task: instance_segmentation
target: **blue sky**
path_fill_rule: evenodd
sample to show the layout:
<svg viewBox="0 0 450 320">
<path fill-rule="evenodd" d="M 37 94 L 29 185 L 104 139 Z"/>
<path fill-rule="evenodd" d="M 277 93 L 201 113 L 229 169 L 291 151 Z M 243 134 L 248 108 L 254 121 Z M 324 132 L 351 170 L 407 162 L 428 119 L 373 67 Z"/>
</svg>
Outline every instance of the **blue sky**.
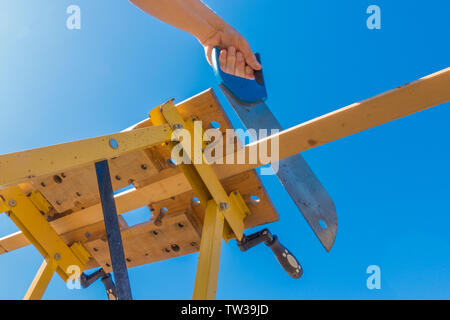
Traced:
<svg viewBox="0 0 450 320">
<path fill-rule="evenodd" d="M 308 151 L 303 154 L 333 198 L 338 211 L 338 235 L 333 249 L 327 254 L 274 176 L 262 178 L 281 216 L 280 221 L 268 226 L 303 264 L 304 276 L 299 280 L 293 280 L 282 270 L 268 248 L 261 246 L 242 254 L 233 242 L 223 246 L 217 298 L 222 299 L 450 299 L 450 211 L 449 124 L 449 103 Z M 213 86 L 236 127 L 240 124 L 216 86 L 214 75 L 204 58 L 201 46 L 193 38 L 142 13 L 127 1 L 85 0 L 46 0 L 34 1 L 17 0 L 0 2 L 0 105 L 2 116 L 0 154 L 117 132 L 145 118 L 152 108 L 172 97 L 180 101 Z M 447 0 L 411 1 L 402 0 L 304 1 L 211 0 L 205 2 L 246 37 L 256 51 L 261 51 L 269 97 L 268 104 L 283 126 L 289 127 L 448 67 L 450 54 L 448 15 L 450 4 Z M 191 299 L 198 254 L 130 269 L 130 276 L 134 299 Z M 0 299 L 21 299 L 25 293 L 43 259 L 31 246 L 0 256 Z M 60 278 L 55 276 L 43 298 L 49 299 L 105 299 L 101 282 L 85 290 L 67 290 Z M 382 30 L 368 30 L 366 8 L 372 4 L 381 6 Z M 71 3 L 81 7 L 81 30 L 68 30 L 66 9 Z M 374 264 L 381 267 L 381 290 L 368 290 L 366 268 Z M 0 237 L 17 230 L 5 215 L 0 215 Z"/>
</svg>

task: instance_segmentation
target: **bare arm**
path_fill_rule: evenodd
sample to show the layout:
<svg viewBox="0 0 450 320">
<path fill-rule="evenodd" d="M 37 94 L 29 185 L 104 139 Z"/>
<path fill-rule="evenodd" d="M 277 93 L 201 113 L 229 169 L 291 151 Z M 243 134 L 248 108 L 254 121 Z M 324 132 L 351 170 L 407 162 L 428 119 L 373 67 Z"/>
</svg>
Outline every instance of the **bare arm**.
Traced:
<svg viewBox="0 0 450 320">
<path fill-rule="evenodd" d="M 199 0 L 129 0 L 144 11 L 158 19 L 187 32 L 193 35 L 204 47 L 207 60 L 211 65 L 211 51 L 214 46 L 221 48 L 220 61 L 221 68 L 226 72 L 232 74 L 242 77 L 253 78 L 254 70 L 259 70 L 261 67 L 257 61 L 247 41 L 242 36 L 215 13 Z"/>
</svg>

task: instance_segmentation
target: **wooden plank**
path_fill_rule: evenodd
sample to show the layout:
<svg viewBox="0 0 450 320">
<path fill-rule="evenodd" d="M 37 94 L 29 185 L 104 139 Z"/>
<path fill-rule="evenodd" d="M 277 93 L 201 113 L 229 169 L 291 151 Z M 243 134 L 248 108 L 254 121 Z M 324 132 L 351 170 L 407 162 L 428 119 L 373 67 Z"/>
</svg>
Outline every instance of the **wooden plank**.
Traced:
<svg viewBox="0 0 450 320">
<path fill-rule="evenodd" d="M 162 260 L 168 259 L 195 252 L 199 250 L 200 236 L 192 224 L 184 211 L 175 213 L 169 214 L 164 218 L 161 226 L 157 226 L 151 221 L 145 222 L 135 226 L 130 227 L 122 231 L 122 235 L 124 250 L 128 268 Z M 107 240 L 100 238 L 85 243 L 85 246 L 99 264 L 108 272 L 112 272 Z"/>
<path fill-rule="evenodd" d="M 264 139 L 248 145 L 245 152 L 248 154 L 250 147 L 257 147 L 263 143 L 279 143 L 279 158 L 282 159 L 351 135 L 413 114 L 450 101 L 450 67 L 374 97 L 345 107 L 288 129 Z M 228 174 L 234 175 L 261 165 L 258 161 L 258 164 L 246 165 L 218 165 L 214 167 L 217 174 L 221 176 Z"/>
<path fill-rule="evenodd" d="M 167 124 L 159 127 L 152 127 L 144 128 L 130 132 L 125 132 L 108 135 L 40 148 L 8 154 L 0 156 L 0 186 L 6 186 L 26 181 L 33 178 L 64 171 L 70 168 L 81 166 L 104 159 L 116 157 L 127 152 L 136 151 L 161 142 L 167 140 L 171 130 Z M 116 140 L 118 145 L 116 149 L 110 146 L 111 138 Z"/>
<path fill-rule="evenodd" d="M 127 234 L 127 237 L 123 236 L 124 246 L 127 250 L 127 255 L 130 260 L 127 264 L 130 267 L 174 257 L 165 253 L 161 255 L 162 250 L 167 247 L 167 243 L 171 241 L 175 243 L 184 243 L 182 250 L 174 256 L 179 256 L 198 251 L 198 246 L 189 246 L 185 238 L 184 234 L 174 234 L 164 238 L 153 239 L 152 245 L 157 248 L 157 255 L 145 255 L 150 251 L 156 248 L 151 249 L 145 241 L 149 241 L 147 236 L 141 237 L 140 235 L 148 231 L 150 227 L 155 221 L 161 209 L 165 209 L 166 214 L 161 220 L 162 226 L 153 226 L 155 230 L 159 230 L 163 227 L 171 224 L 170 220 L 173 214 L 177 215 L 182 212 L 188 221 L 187 227 L 196 231 L 199 240 L 200 238 L 205 210 L 204 205 L 192 200 L 195 195 L 192 190 L 183 194 L 150 204 L 149 208 L 154 213 L 152 218 L 148 223 L 144 223 L 128 228 L 123 229 L 123 234 Z M 274 213 L 271 209 L 272 205 L 269 198 L 260 184 L 259 178 L 254 172 L 250 171 L 244 175 L 229 178 L 224 180 L 224 187 L 229 193 L 236 189 L 240 191 L 249 208 L 251 213 L 245 221 L 246 228 L 254 227 L 261 224 L 265 224 L 277 220 L 278 216 L 269 215 Z M 102 238 L 86 242 L 86 246 L 90 248 L 90 252 L 95 259 L 102 266 L 109 269 L 110 267 L 106 239 L 102 233 L 95 235 L 91 230 L 92 238 Z M 256 196 L 261 200 L 257 203 L 253 203 L 250 199 L 251 196 Z M 181 222 L 184 228 L 185 223 Z M 190 250 L 183 250 L 187 248 Z"/>
<path fill-rule="evenodd" d="M 54 208 L 57 212 L 62 213 L 68 210 L 77 211 L 98 203 L 99 199 L 97 182 L 95 172 L 94 163 L 90 165 L 68 170 L 57 174 L 46 176 L 31 180 L 33 187 L 41 192 Z M 123 188 L 131 184 L 138 184 L 146 181 L 159 172 L 144 150 L 128 153 L 119 157 L 107 160 L 111 171 L 113 189 L 116 190 Z"/>
<path fill-rule="evenodd" d="M 210 88 L 196 95 L 177 104 L 176 103 L 177 109 L 185 121 L 195 118 L 196 119 L 202 120 L 202 125 L 204 130 L 212 128 L 211 122 L 216 122 L 220 125 L 220 129 L 223 133 L 226 128 L 232 128 L 232 125 L 230 121 L 218 100 L 212 88 Z M 149 117 L 148 118 L 124 130 L 127 131 L 147 127 L 153 125 Z"/>
<path fill-rule="evenodd" d="M 19 231 L 12 234 L 6 236 L 0 239 L 0 245 L 4 250 L 4 252 L 0 252 L 0 254 L 7 252 L 8 252 L 21 248 L 30 244 L 29 240 L 27 239 L 23 233 Z"/>
</svg>

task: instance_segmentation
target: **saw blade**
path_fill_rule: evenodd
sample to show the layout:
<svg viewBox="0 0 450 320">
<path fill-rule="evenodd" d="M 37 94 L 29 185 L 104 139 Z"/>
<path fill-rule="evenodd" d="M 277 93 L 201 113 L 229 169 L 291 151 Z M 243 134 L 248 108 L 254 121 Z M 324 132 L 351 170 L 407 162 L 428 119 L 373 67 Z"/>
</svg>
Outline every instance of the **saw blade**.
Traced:
<svg viewBox="0 0 450 320">
<path fill-rule="evenodd" d="M 279 170 L 274 170 L 288 193 L 326 250 L 330 250 L 335 240 L 337 231 L 337 216 L 334 204 L 330 196 L 300 153 L 294 156 L 280 160 L 278 164 L 271 166 Z M 281 131 L 282 127 L 269 108 L 264 102 L 253 105 L 248 105 L 241 102 L 232 95 L 224 85 L 218 85 L 244 125 L 248 129 L 252 128 L 257 131 L 260 129 L 277 129 Z M 252 139 L 258 139 L 254 135 Z"/>
</svg>

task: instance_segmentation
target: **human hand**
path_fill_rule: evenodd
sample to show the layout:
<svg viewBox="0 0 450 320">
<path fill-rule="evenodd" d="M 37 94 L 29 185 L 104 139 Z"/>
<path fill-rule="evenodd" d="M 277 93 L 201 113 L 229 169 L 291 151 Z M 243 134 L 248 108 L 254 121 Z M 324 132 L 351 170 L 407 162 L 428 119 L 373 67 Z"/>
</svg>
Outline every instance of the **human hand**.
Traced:
<svg viewBox="0 0 450 320">
<path fill-rule="evenodd" d="M 234 29 L 228 26 L 222 30 L 216 31 L 213 34 L 203 41 L 200 38 L 199 40 L 204 47 L 206 57 L 210 65 L 212 65 L 212 49 L 217 46 L 221 49 L 219 57 L 219 62 L 220 68 L 225 72 L 240 77 L 250 79 L 254 79 L 254 70 L 259 70 L 263 67 L 258 62 L 246 39 Z"/>
</svg>

